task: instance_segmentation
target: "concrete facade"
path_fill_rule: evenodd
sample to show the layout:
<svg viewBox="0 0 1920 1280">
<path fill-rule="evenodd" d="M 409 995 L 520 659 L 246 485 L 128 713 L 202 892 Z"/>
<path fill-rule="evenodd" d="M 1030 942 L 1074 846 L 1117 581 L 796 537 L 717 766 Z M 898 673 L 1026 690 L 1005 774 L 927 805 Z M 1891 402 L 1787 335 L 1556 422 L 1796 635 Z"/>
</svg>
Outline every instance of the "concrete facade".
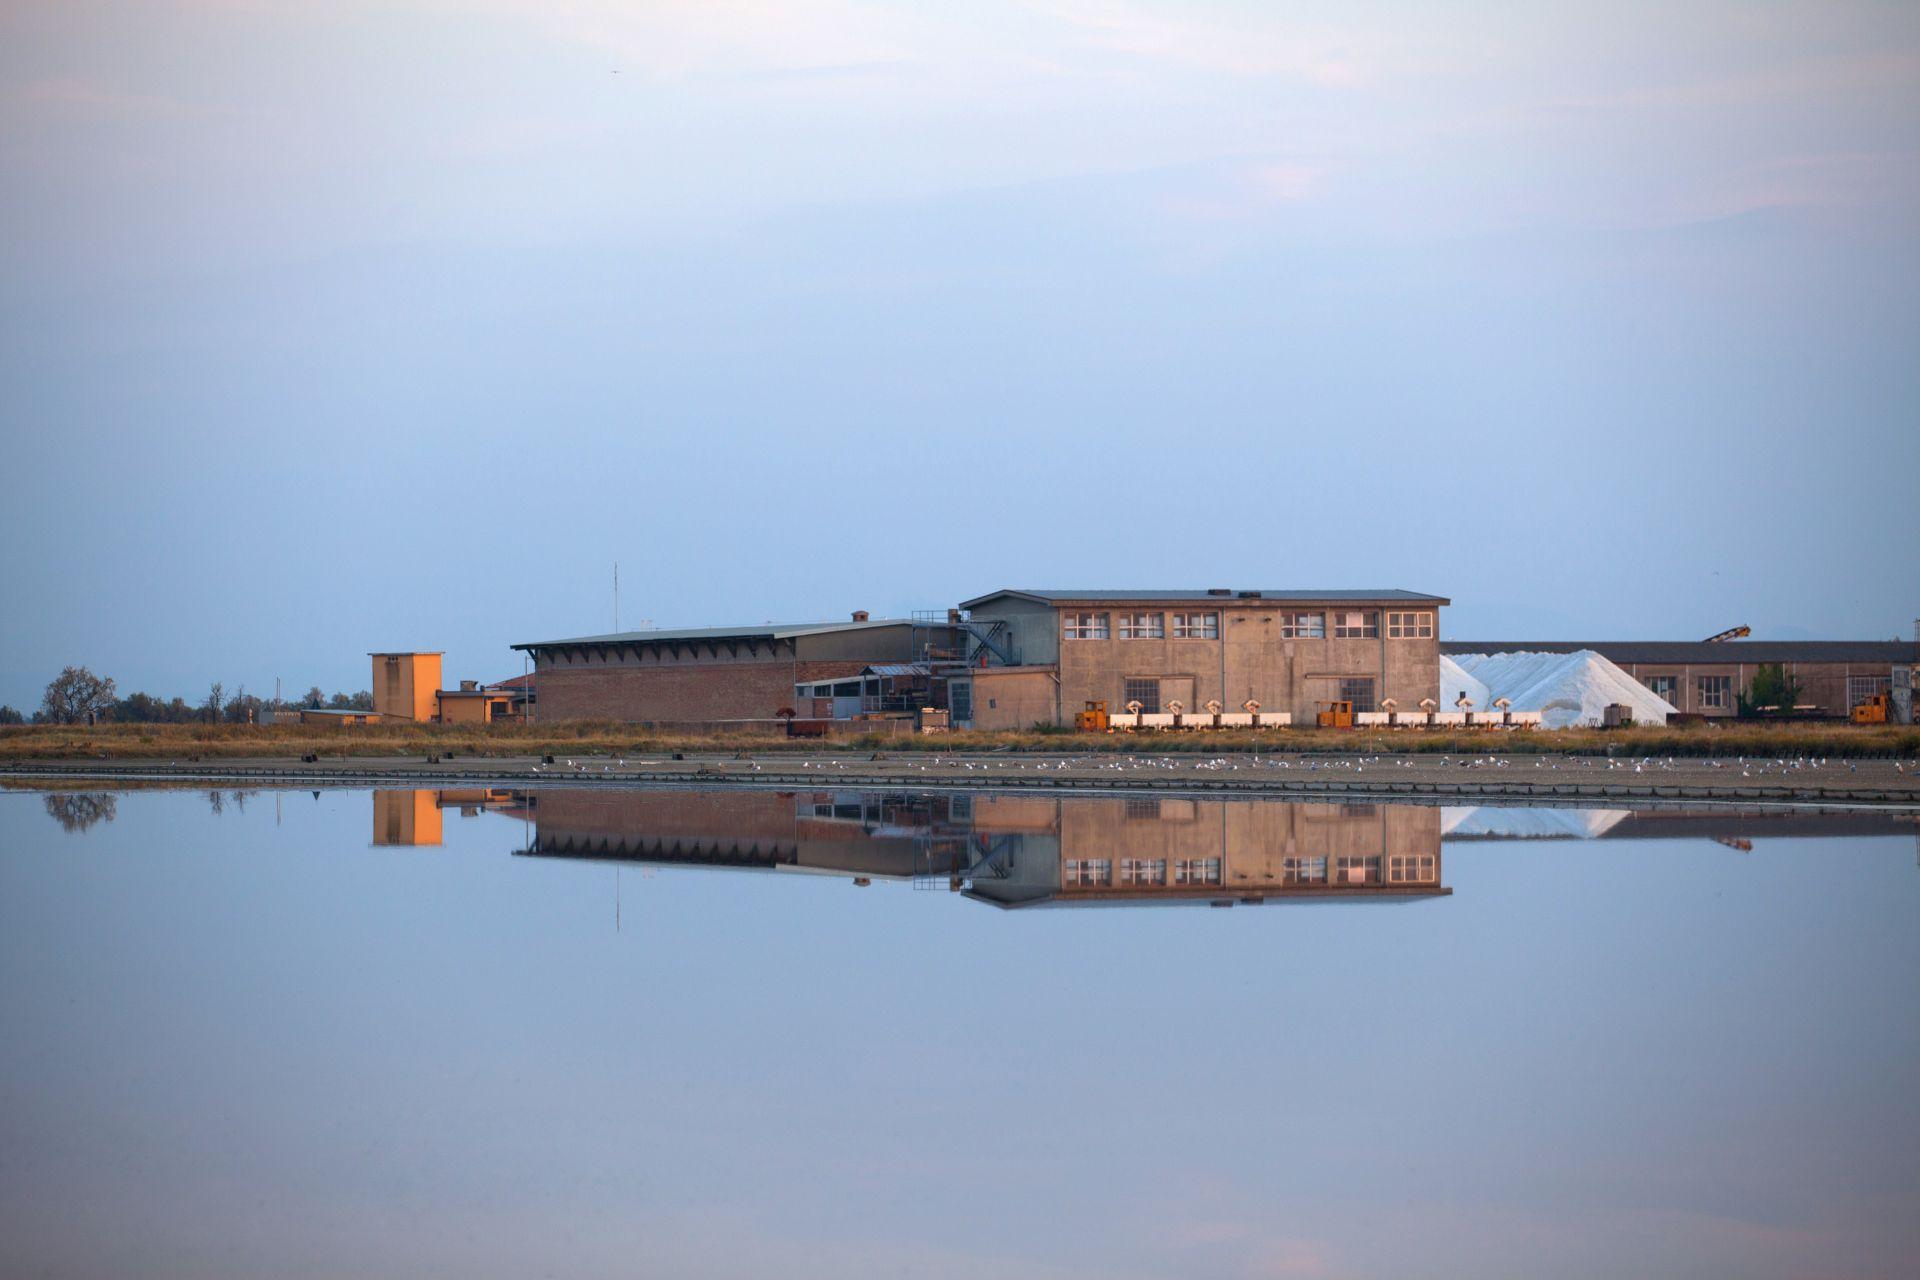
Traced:
<svg viewBox="0 0 1920 1280">
<path fill-rule="evenodd" d="M 1446 598 L 1401 591 L 1319 592 L 1282 591 L 1100 592 L 1006 590 L 965 602 L 969 622 L 997 627 L 996 638 L 1015 660 L 1010 665 L 991 652 L 972 674 L 972 726 L 983 729 L 1023 729 L 1039 723 L 1067 726 L 1088 701 L 1101 701 L 1116 715 L 1137 698 L 1151 710 L 1169 710 L 1176 700 L 1185 712 L 1198 714 L 1211 699 L 1232 713 L 1255 700 L 1263 713 L 1288 712 L 1296 725 L 1311 725 L 1319 704 L 1345 698 L 1370 711 L 1389 698 L 1412 712 L 1423 698 L 1438 699 L 1440 612 Z M 1039 680 L 1016 681 L 1022 671 L 1045 672 L 1053 705 L 1041 708 Z M 1010 691 L 1005 710 L 994 705 L 999 687 Z"/>
</svg>

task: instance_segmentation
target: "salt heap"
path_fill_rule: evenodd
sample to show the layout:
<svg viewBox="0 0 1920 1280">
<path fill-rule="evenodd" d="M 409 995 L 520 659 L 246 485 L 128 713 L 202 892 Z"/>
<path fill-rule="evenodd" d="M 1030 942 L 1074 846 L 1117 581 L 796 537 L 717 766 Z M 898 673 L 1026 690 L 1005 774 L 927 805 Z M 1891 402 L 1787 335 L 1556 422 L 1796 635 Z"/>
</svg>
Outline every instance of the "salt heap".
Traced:
<svg viewBox="0 0 1920 1280">
<path fill-rule="evenodd" d="M 1544 727 L 1551 728 L 1600 725 L 1607 705 L 1619 702 L 1631 708 L 1635 723 L 1662 724 L 1676 709 L 1601 655 L 1588 649 L 1567 653 L 1513 652 L 1442 656 L 1442 685 L 1445 692 L 1448 664 L 1483 686 L 1489 701 L 1475 700 L 1475 710 L 1487 710 L 1493 699 L 1507 698 L 1513 711 L 1539 711 Z M 1443 705 L 1451 707 L 1451 699 L 1443 697 Z"/>
<path fill-rule="evenodd" d="M 1471 702 L 1473 710 L 1492 711 L 1491 703 L 1492 695 L 1484 683 L 1466 671 L 1449 656 L 1440 656 L 1440 711 L 1455 711 L 1463 693 Z"/>
</svg>

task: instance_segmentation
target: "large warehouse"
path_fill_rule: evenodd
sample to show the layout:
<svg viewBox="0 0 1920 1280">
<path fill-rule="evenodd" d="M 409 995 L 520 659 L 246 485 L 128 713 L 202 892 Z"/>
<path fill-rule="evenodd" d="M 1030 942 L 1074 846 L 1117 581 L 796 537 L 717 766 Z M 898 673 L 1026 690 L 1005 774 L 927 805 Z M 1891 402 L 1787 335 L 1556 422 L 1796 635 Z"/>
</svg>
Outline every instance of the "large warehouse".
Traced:
<svg viewBox="0 0 1920 1280">
<path fill-rule="evenodd" d="M 985 730 L 1069 724 L 1087 702 L 1103 702 L 1115 713 L 1135 702 L 1147 713 L 1175 708 L 1197 713 L 1211 700 L 1232 712 L 1256 702 L 1263 713 L 1288 712 L 1296 724 L 1311 724 L 1319 703 L 1350 701 L 1355 711 L 1374 711 L 1388 698 L 1409 712 L 1439 694 L 1439 610 L 1451 602 L 1442 597 L 1398 589 L 1288 590 L 1214 588 L 1198 590 L 1070 590 L 1004 589 L 962 603 L 975 662 L 967 674 L 949 679 L 949 703 L 955 723 Z"/>
<path fill-rule="evenodd" d="M 1778 664 L 1801 686 L 1800 709 L 1809 714 L 1843 717 L 1871 695 L 1891 694 L 1898 720 L 1909 721 L 1912 715 L 1911 690 L 1914 670 L 1920 663 L 1920 643 L 1904 641 L 1778 641 L 1731 639 L 1702 641 L 1496 641 L 1446 640 L 1439 649 L 1450 656 L 1493 653 L 1570 653 L 1588 649 L 1610 660 L 1681 712 L 1712 717 L 1734 716 L 1759 667 Z"/>
<path fill-rule="evenodd" d="M 947 628 L 910 620 L 872 618 L 858 611 L 848 621 L 640 631 L 517 644 L 511 647 L 531 654 L 538 693 L 538 715 L 541 720 L 600 719 L 663 725 L 698 725 L 759 721 L 773 723 L 782 712 L 796 712 L 797 687 L 817 681 L 835 681 L 859 687 L 869 666 L 909 664 L 926 649 L 933 632 L 944 642 Z"/>
</svg>

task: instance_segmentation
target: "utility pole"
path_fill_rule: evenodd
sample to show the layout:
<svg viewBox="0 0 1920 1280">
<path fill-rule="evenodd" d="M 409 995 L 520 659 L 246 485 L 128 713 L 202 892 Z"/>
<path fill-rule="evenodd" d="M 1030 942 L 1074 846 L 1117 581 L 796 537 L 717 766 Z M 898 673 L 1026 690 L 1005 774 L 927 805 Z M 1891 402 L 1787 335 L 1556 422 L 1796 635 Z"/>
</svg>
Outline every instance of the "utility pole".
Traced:
<svg viewBox="0 0 1920 1280">
<path fill-rule="evenodd" d="M 620 631 L 619 622 L 619 587 L 618 564 L 616 560 L 613 566 L 613 630 L 616 634 Z"/>
</svg>

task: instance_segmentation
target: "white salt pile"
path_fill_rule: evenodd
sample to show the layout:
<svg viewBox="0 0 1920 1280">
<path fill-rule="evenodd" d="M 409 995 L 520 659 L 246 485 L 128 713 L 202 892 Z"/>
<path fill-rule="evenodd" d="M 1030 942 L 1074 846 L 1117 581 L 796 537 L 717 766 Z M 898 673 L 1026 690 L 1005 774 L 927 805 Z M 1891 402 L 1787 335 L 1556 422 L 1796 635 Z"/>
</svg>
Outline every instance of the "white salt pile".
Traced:
<svg viewBox="0 0 1920 1280">
<path fill-rule="evenodd" d="M 1463 692 L 1471 702 L 1473 710 L 1492 711 L 1491 703 L 1492 695 L 1485 684 L 1468 673 L 1449 656 L 1441 655 L 1440 660 L 1440 684 L 1439 711 L 1456 711 Z"/>
<path fill-rule="evenodd" d="M 1617 702 L 1631 707 L 1635 723 L 1660 725 L 1676 709 L 1595 651 L 1581 650 L 1570 653 L 1517 652 L 1442 656 L 1443 693 L 1449 664 L 1479 683 L 1488 693 L 1488 702 L 1475 701 L 1475 710 L 1487 709 L 1493 699 L 1507 698 L 1515 711 L 1540 711 L 1545 728 L 1600 725 L 1607 705 Z M 1452 707 L 1452 699 L 1443 697 L 1443 705 Z"/>
<path fill-rule="evenodd" d="M 1442 835 L 1457 837 L 1541 838 L 1571 838 L 1588 839 L 1600 836 L 1627 817 L 1627 810 L 1579 809 L 1540 807 L 1471 806 L 1467 807 L 1444 807 L 1442 813 Z"/>
</svg>

